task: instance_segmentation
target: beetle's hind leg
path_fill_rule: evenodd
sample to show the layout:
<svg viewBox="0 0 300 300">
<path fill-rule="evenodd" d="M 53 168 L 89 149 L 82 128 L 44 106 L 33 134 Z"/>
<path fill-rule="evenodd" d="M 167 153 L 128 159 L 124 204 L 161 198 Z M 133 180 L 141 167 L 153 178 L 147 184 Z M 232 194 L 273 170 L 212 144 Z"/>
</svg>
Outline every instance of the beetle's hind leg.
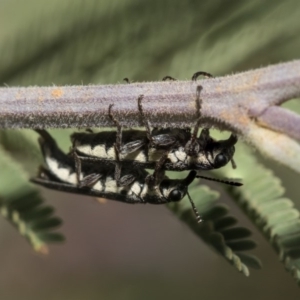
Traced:
<svg viewBox="0 0 300 300">
<path fill-rule="evenodd" d="M 197 85 L 196 90 L 196 116 L 197 120 L 192 133 L 191 139 L 186 143 L 185 148 L 186 153 L 190 156 L 196 156 L 200 150 L 200 146 L 197 140 L 199 129 L 200 128 L 202 113 L 201 115 L 202 104 L 202 100 L 200 96 L 203 89 L 202 85 Z M 192 81 L 196 81 L 199 76 L 204 76 L 208 78 L 214 78 L 211 74 L 206 72 L 200 71 L 201 72 L 196 72 L 192 77 Z"/>
<path fill-rule="evenodd" d="M 116 136 L 116 141 L 114 144 L 115 158 L 116 156 L 115 167 L 115 173 L 114 177 L 116 181 L 119 186 L 122 185 L 121 180 L 120 182 L 121 176 L 121 160 L 120 155 L 121 151 L 122 131 L 122 127 L 119 122 L 114 116 L 112 112 L 112 107 L 115 105 L 111 104 L 110 103 L 108 113 L 109 117 L 113 122 L 115 125 L 117 129 Z"/>
<path fill-rule="evenodd" d="M 147 183 L 149 184 L 150 188 L 155 188 L 159 184 L 162 177 L 163 177 L 162 174 L 164 174 L 164 168 L 163 170 L 164 165 L 168 158 L 168 155 L 173 145 L 177 142 L 171 137 L 169 137 L 165 135 L 159 135 L 155 137 L 152 136 L 152 132 L 148 121 L 143 110 L 142 101 L 144 97 L 145 96 L 141 95 L 138 98 L 138 109 L 142 119 L 142 123 L 144 124 L 148 141 L 149 141 L 148 152 L 150 147 L 156 148 L 161 146 L 165 147 L 169 147 L 163 154 L 157 162 L 155 166 L 155 168 L 153 174 L 147 176 Z"/>
</svg>

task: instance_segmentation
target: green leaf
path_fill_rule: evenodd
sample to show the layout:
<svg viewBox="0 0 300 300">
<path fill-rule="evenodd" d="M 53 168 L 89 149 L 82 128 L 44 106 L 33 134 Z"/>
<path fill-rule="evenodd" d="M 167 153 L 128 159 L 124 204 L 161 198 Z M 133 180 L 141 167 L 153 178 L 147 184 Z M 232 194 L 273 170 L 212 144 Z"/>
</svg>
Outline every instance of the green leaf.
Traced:
<svg viewBox="0 0 300 300">
<path fill-rule="evenodd" d="M 20 165 L 13 161 L 3 148 L 0 146 L 0 163 L 1 167 L 0 180 L 0 213 L 17 228 L 20 234 L 26 238 L 37 252 L 46 253 L 48 252 L 47 243 L 52 240 L 48 237 L 54 236 L 54 240 L 63 240 L 63 236 L 60 234 L 51 232 L 53 228 L 61 224 L 61 220 L 53 216 L 53 208 L 46 206 L 37 189 L 29 183 L 26 175 L 20 166 Z"/>
<path fill-rule="evenodd" d="M 171 203 L 167 206 L 184 222 L 206 243 L 220 254 L 241 272 L 246 276 L 250 275 L 248 267 L 258 268 L 262 267 L 260 261 L 254 256 L 238 252 L 236 251 L 244 251 L 251 250 L 256 247 L 256 243 L 251 240 L 246 239 L 251 233 L 247 228 L 239 227 L 231 227 L 236 225 L 237 219 L 231 216 L 228 216 L 228 208 L 226 205 L 216 203 L 219 194 L 206 186 L 199 186 L 195 183 L 191 185 L 189 191 L 190 195 L 203 218 L 204 222 L 200 224 L 197 223 L 189 202 L 190 201 L 184 200 L 178 203 Z"/>
<path fill-rule="evenodd" d="M 300 45 L 299 33 L 300 29 L 298 1 L 294 0 L 262 2 L 258 0 L 248 1 L 158 1 L 119 1 L 117 5 L 114 1 L 62 1 L 54 0 L 45 4 L 41 1 L 34 0 L 22 1 L 11 0 L 0 3 L 1 18 L 0 39 L 0 82 L 15 86 L 28 85 L 115 83 L 126 77 L 139 81 L 148 80 L 158 80 L 167 74 L 179 78 L 190 78 L 195 71 L 204 70 L 216 75 L 225 74 L 298 58 Z M 297 257 L 299 224 L 298 212 L 293 208 L 293 202 L 282 197 L 284 191 L 278 179 L 269 171 L 258 163 L 247 149 L 241 148 L 237 153 L 238 169 L 232 173 L 226 171 L 218 173 L 242 177 L 246 185 L 237 191 L 227 190 L 270 241 L 294 277 L 299 281 L 300 275 L 300 261 Z M 245 265 L 252 266 L 261 265 L 253 257 L 229 251 L 219 231 L 230 228 L 236 224 L 236 219 L 227 215 L 226 207 L 215 208 L 210 211 L 209 198 L 214 198 L 212 190 L 209 194 L 202 189 L 199 194 L 192 197 L 197 200 L 200 196 L 203 201 L 197 205 L 199 210 L 207 195 L 207 208 L 203 203 L 203 211 L 211 225 L 203 236 L 215 241 L 214 247 L 227 254 L 227 259 L 236 264 L 239 269 L 247 272 Z M 15 212 L 9 207 L 10 197 L 24 201 L 31 201 L 34 194 L 26 180 L 22 177 L 19 165 L 11 161 L 1 148 L 0 166 L 1 172 L 0 196 L 8 202 L 0 210 L 13 222 L 12 216 Z M 15 149 L 13 141 L 4 142 L 5 148 L 22 156 L 31 146 L 16 139 L 21 147 Z M 42 211 L 38 206 L 21 214 L 26 226 L 30 218 L 44 219 Z M 55 239 L 55 232 L 36 236 L 43 241 Z M 299 100 L 289 107 L 299 111 Z M 178 208 L 176 212 L 183 218 L 183 212 Z M 45 218 L 51 216 L 51 211 L 44 213 Z M 15 191 L 7 190 L 8 186 L 16 187 Z M 234 248 L 233 242 L 226 241 Z M 12 23 L 11 12 L 15 17 Z M 239 151 L 245 151 L 242 156 Z"/>
<path fill-rule="evenodd" d="M 258 162 L 251 151 L 245 145 L 239 145 L 236 153 L 235 158 L 239 165 L 237 170 L 231 170 L 227 168 L 222 169 L 215 173 L 221 174 L 228 177 L 237 176 L 243 178 L 244 186 L 238 189 L 227 188 L 228 192 L 266 237 L 269 241 L 277 253 L 287 269 L 297 281 L 300 286 L 300 218 L 300 214 L 290 199 L 283 197 L 284 191 L 280 179 L 275 176 L 271 171 L 267 169 Z"/>
<path fill-rule="evenodd" d="M 116 3 L 112 1 L 90 1 L 84 2 L 67 0 L 63 1 L 54 0 L 46 6 L 36 0 L 29 0 L 23 3 L 13 0 L 0 6 L 1 11 L 0 50 L 0 82 L 18 86 L 23 85 L 40 85 L 65 84 L 115 83 L 125 77 L 140 81 L 160 79 L 166 75 L 171 75 L 178 78 L 190 78 L 194 72 L 201 69 L 218 75 L 240 70 L 244 70 L 281 61 L 291 60 L 298 57 L 299 42 L 298 35 L 300 27 L 296 0 L 286 0 L 282 6 L 282 1 L 276 0 L 262 4 L 260 0 L 254 0 L 250 2 L 198 1 L 177 1 L 167 0 L 163 2 L 156 0 L 147 2 L 128 0 Z M 11 13 L 4 13 L 14 11 L 14 23 L 11 22 Z"/>
</svg>

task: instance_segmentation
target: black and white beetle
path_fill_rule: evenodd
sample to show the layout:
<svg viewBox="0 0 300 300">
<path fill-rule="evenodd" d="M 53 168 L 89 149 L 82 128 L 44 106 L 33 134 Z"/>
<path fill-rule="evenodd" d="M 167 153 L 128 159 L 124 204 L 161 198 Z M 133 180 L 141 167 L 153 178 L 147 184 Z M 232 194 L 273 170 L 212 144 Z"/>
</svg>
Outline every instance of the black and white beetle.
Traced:
<svg viewBox="0 0 300 300">
<path fill-rule="evenodd" d="M 197 175 L 196 171 L 191 171 L 186 178 L 182 180 L 170 179 L 161 172 L 161 179 L 155 188 L 150 187 L 147 181 L 148 172 L 141 168 L 123 168 L 119 181 L 115 180 L 114 165 L 103 165 L 101 169 L 97 166 L 86 162 L 81 162 L 79 177 L 75 164 L 76 162 L 72 156 L 66 154 L 59 149 L 56 142 L 46 130 L 36 130 L 41 136 L 39 140 L 40 145 L 47 168 L 41 167 L 39 172 L 38 177 L 31 179 L 31 181 L 51 189 L 67 192 L 105 198 L 115 200 L 126 203 L 142 203 L 161 204 L 179 201 L 187 194 L 198 222 L 202 220 L 193 202 L 188 193 L 188 186 L 192 183 L 195 178 L 202 177 Z M 240 183 L 216 180 L 231 185 L 240 186 Z"/>
<path fill-rule="evenodd" d="M 181 171 L 194 169 L 197 170 L 210 170 L 219 168 L 225 166 L 233 157 L 235 149 L 234 146 L 237 141 L 237 137 L 233 134 L 226 140 L 215 141 L 210 135 L 208 129 L 202 129 L 200 136 L 196 140 L 199 146 L 198 153 L 194 156 L 189 156 L 185 150 L 185 145 L 191 138 L 191 133 L 190 129 L 167 128 L 163 129 L 158 129 L 154 128 L 151 133 L 152 139 L 160 141 L 153 147 L 148 139 L 146 131 L 140 130 L 127 130 L 122 132 L 122 142 L 119 155 L 123 164 L 128 164 L 146 168 L 154 169 L 159 159 L 165 154 L 167 159 L 164 165 L 164 170 Z M 103 131 L 98 133 L 82 132 L 72 133 L 71 138 L 74 149 L 81 159 L 91 161 L 102 163 L 110 163 L 117 160 L 114 146 L 117 139 L 117 132 L 111 131 Z"/>
<path fill-rule="evenodd" d="M 209 170 L 221 168 L 231 161 L 234 168 L 235 166 L 233 159 L 237 137 L 233 134 L 226 140 L 216 141 L 211 137 L 208 128 L 204 128 L 198 138 L 198 134 L 201 118 L 201 107 L 202 101 L 200 97 L 202 86 L 198 85 L 196 91 L 196 106 L 197 120 L 192 133 L 190 128 L 183 129 L 175 128 L 155 128 L 151 131 L 149 123 L 144 113 L 142 105 L 143 94 L 138 97 L 138 108 L 141 118 L 146 130 L 129 130 L 123 131 L 119 121 L 115 119 L 112 113 L 112 105 L 109 106 L 108 115 L 117 128 L 117 132 L 106 131 L 97 133 L 87 132 L 78 132 L 71 135 L 71 139 L 73 146 L 73 150 L 81 160 L 92 161 L 102 164 L 114 163 L 117 161 L 130 167 L 134 166 L 144 168 L 155 169 L 154 175 L 162 169 L 172 171 L 195 170 Z M 196 80 L 198 76 L 213 77 L 211 74 L 204 72 L 198 72 L 193 75 L 192 80 Z M 176 80 L 168 75 L 162 80 L 169 79 Z M 130 81 L 126 78 L 126 82 Z"/>
<path fill-rule="evenodd" d="M 75 168 L 75 162 L 72 156 L 67 155 L 59 149 L 54 139 L 44 130 L 37 130 L 41 136 L 39 140 L 40 145 L 45 161 L 47 168 L 40 168 L 39 176 L 30 181 L 52 189 L 74 193 L 106 198 L 127 203 L 141 203 L 162 204 L 170 202 L 179 201 L 186 195 L 188 186 L 197 176 L 195 171 L 191 171 L 185 179 L 181 180 L 176 180 L 170 179 L 164 175 L 158 187 L 153 189 L 148 186 L 146 179 L 149 174 L 144 169 L 136 168 L 123 169 L 119 182 L 114 179 L 114 166 L 110 165 L 106 166 L 101 169 L 97 166 L 96 170 L 93 165 L 88 163 L 81 163 L 79 182 Z M 192 200 L 190 200 L 198 221 L 202 220 L 201 219 Z"/>
<path fill-rule="evenodd" d="M 193 170 L 210 170 L 219 168 L 225 166 L 230 160 L 235 168 L 233 157 L 237 140 L 237 136 L 233 134 L 226 140 L 216 141 L 210 135 L 208 128 L 203 128 L 198 138 L 199 127 L 201 115 L 201 103 L 200 94 L 202 87 L 198 85 L 196 101 L 197 113 L 197 121 L 192 133 L 190 128 L 183 129 L 175 128 L 154 128 L 152 131 L 143 110 L 142 103 L 143 95 L 138 96 L 138 108 L 146 130 L 129 130 L 123 131 L 119 121 L 115 119 L 111 111 L 113 105 L 110 105 L 108 115 L 117 128 L 117 132 L 107 131 L 97 133 L 87 132 L 78 132 L 71 135 L 71 139 L 73 146 L 73 151 L 83 160 L 97 162 L 101 164 L 114 163 L 119 160 L 123 165 L 134 165 L 138 167 L 155 169 L 157 172 L 161 169 L 174 171 Z M 209 73 L 199 72 L 193 76 L 193 79 L 202 74 L 206 75 Z"/>
<path fill-rule="evenodd" d="M 183 129 L 175 128 L 155 128 L 151 131 L 149 123 L 144 113 L 142 103 L 143 95 L 138 96 L 138 108 L 141 118 L 146 130 L 130 130 L 122 131 L 122 127 L 119 122 L 113 115 L 111 111 L 113 105 L 110 105 L 108 115 L 117 128 L 117 132 L 108 131 L 97 133 L 91 133 L 84 132 L 71 135 L 73 147 L 72 151 L 82 160 L 93 162 L 100 164 L 109 164 L 114 163 L 116 166 L 116 177 L 119 178 L 120 171 L 122 166 L 146 168 L 154 169 L 154 174 L 148 177 L 148 182 L 152 182 L 153 185 L 157 185 L 159 181 L 159 174 L 161 170 L 183 171 L 184 170 L 210 170 L 219 168 L 225 166 L 230 160 L 234 168 L 233 154 L 235 150 L 234 146 L 237 141 L 237 137 L 232 133 L 228 140 L 215 141 L 210 135 L 208 128 L 204 128 L 198 138 L 198 133 L 200 125 L 202 100 L 200 97 L 202 86 L 198 85 L 196 91 L 196 104 L 197 120 L 192 133 L 190 128 Z M 213 77 L 209 73 L 203 72 L 198 72 L 193 75 L 192 80 L 196 80 L 199 75 L 203 75 L 207 77 Z"/>
</svg>

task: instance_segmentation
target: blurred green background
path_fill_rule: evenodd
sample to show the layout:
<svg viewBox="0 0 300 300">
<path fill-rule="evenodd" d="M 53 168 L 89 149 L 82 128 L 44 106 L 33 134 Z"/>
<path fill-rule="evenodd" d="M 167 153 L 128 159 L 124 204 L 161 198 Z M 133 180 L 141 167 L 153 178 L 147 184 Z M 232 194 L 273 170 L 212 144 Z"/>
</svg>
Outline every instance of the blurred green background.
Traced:
<svg viewBox="0 0 300 300">
<path fill-rule="evenodd" d="M 189 79 L 195 71 L 203 70 L 218 76 L 299 58 L 300 34 L 299 10 L 300 4 L 297 0 L 277 1 L 220 1 L 178 1 L 138 1 L 130 0 L 118 1 L 100 0 L 76 1 L 0 0 L 0 84 L 9 86 L 93 84 L 104 84 L 121 82 L 124 76 L 136 81 L 156 81 L 168 75 L 181 79 Z M 48 202 L 57 209 L 57 214 L 65 221 L 61 231 L 67 236 L 67 243 L 50 247 L 50 254 L 46 257 L 36 254 L 18 233 L 6 220 L 0 218 L 1 267 L 0 276 L 0 299 L 158 299 L 193 299 L 197 297 L 204 299 L 228 298 L 233 299 L 299 299 L 299 291 L 296 284 L 286 272 L 269 245 L 233 203 L 222 197 L 239 217 L 243 225 L 251 227 L 260 246 L 253 252 L 261 258 L 264 268 L 260 271 L 252 271 L 249 279 L 242 276 L 221 257 L 210 250 L 164 207 L 122 205 L 111 201 L 101 205 L 90 198 L 42 190 Z M 288 196 L 299 206 L 299 176 L 267 160 L 266 164 L 282 178 Z M 31 173 L 38 163 L 22 157 L 21 160 Z M 299 111 L 299 102 L 295 101 L 289 105 Z M 30 158 L 38 153 L 27 153 Z"/>
</svg>

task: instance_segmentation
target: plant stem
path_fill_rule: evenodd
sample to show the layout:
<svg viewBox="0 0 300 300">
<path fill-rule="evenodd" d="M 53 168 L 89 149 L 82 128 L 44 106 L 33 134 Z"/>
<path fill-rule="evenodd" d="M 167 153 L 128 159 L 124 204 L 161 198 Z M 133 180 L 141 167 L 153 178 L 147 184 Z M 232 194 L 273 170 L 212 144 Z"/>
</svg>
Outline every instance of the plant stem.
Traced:
<svg viewBox="0 0 300 300">
<path fill-rule="evenodd" d="M 249 123 L 258 121 L 266 127 L 280 131 L 300 140 L 300 130 L 295 130 L 291 133 L 291 127 L 300 129 L 300 117 L 295 114 L 288 113 L 283 109 L 274 107 L 290 99 L 300 96 L 300 60 L 276 65 L 223 77 L 193 81 L 179 81 L 155 82 L 109 85 L 33 87 L 8 87 L 0 88 L 0 128 L 32 128 L 103 127 L 114 126 L 108 117 L 108 106 L 114 103 L 113 112 L 122 125 L 129 127 L 141 125 L 139 112 L 137 108 L 137 97 L 143 93 L 144 97 L 142 102 L 146 116 L 149 117 L 152 126 L 190 127 L 194 125 L 197 116 L 196 107 L 196 89 L 199 84 L 203 87 L 200 96 L 202 100 L 202 125 L 221 129 L 227 129 L 242 134 L 247 132 Z"/>
</svg>

